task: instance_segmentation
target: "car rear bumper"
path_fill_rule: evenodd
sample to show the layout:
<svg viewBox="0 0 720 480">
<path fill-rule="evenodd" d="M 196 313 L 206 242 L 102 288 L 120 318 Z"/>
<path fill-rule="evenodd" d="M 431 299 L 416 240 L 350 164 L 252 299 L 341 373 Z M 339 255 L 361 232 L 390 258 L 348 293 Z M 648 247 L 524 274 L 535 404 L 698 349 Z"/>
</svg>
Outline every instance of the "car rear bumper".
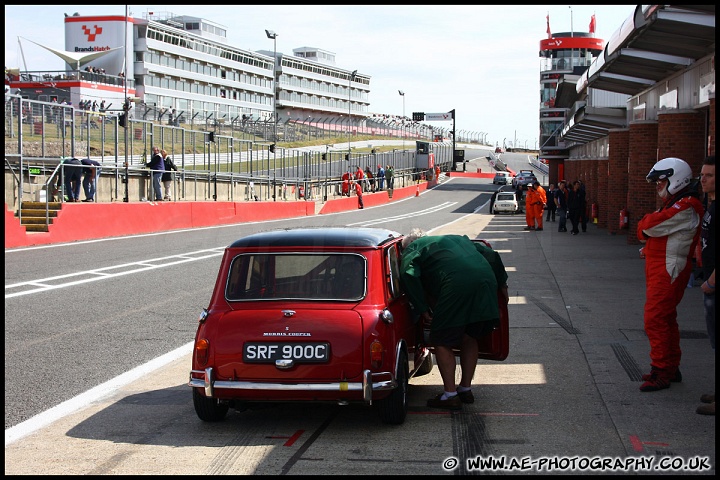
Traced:
<svg viewBox="0 0 720 480">
<path fill-rule="evenodd" d="M 320 391 L 337 392 L 348 392 L 357 391 L 362 392 L 362 400 L 371 404 L 373 391 L 385 391 L 397 388 L 397 382 L 394 375 L 390 372 L 381 372 L 373 373 L 369 370 L 364 370 L 361 382 L 298 383 L 273 383 L 238 381 L 224 381 L 214 379 L 214 373 L 212 367 L 204 370 L 191 370 L 188 386 L 195 388 L 204 388 L 206 397 L 210 398 L 215 397 L 215 389 L 225 389 L 253 391 L 257 390 L 286 391 L 299 391 L 316 392 Z"/>
</svg>

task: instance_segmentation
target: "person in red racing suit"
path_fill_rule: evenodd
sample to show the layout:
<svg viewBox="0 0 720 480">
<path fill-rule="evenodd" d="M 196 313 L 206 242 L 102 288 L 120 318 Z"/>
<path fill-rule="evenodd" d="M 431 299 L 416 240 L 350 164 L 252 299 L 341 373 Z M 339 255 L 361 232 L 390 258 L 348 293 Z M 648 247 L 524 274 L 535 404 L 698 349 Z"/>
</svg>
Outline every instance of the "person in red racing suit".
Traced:
<svg viewBox="0 0 720 480">
<path fill-rule="evenodd" d="M 646 301 L 644 309 L 644 328 L 650 343 L 651 373 L 643 376 L 644 383 L 640 386 L 640 391 L 647 392 L 669 388 L 671 382 L 681 382 L 679 367 L 681 355 L 679 331 L 677 320 L 677 307 L 683 297 L 692 269 L 691 259 L 700 235 L 700 223 L 703 213 L 702 203 L 693 195 L 692 170 L 687 163 L 678 158 L 666 158 L 655 164 L 647 178 L 648 182 L 655 182 L 658 195 L 664 199 L 662 207 L 654 213 L 646 214 L 638 224 L 637 238 L 646 245 L 642 249 L 645 259 L 646 291 Z"/>
</svg>

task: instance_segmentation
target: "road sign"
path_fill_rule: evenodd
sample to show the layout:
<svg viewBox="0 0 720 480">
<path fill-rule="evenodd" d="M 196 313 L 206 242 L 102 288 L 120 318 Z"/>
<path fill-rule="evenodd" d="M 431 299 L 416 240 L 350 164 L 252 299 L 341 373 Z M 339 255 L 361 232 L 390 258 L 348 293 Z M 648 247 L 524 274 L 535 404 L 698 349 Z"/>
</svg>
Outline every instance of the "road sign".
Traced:
<svg viewBox="0 0 720 480">
<path fill-rule="evenodd" d="M 425 116 L 425 120 L 428 121 L 452 121 L 453 117 L 451 112 L 447 112 L 443 113 L 426 113 Z"/>
</svg>

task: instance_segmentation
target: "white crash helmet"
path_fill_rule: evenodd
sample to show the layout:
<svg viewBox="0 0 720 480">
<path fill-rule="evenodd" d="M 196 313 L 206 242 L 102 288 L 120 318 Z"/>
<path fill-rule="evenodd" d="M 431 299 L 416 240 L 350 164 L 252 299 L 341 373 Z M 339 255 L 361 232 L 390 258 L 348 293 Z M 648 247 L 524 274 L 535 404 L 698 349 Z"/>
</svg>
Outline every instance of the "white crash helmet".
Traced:
<svg viewBox="0 0 720 480">
<path fill-rule="evenodd" d="M 685 161 L 679 158 L 669 157 L 661 160 L 656 163 L 646 177 L 647 182 L 653 182 L 663 179 L 668 179 L 667 191 L 672 195 L 674 195 L 690 184 L 692 180 L 692 169 Z"/>
</svg>

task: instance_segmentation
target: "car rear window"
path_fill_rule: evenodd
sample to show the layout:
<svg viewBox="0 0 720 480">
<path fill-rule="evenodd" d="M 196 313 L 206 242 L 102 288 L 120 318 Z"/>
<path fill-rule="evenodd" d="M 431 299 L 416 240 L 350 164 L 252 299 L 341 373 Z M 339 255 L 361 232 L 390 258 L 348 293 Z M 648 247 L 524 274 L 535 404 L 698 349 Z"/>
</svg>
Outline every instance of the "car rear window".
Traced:
<svg viewBox="0 0 720 480">
<path fill-rule="evenodd" d="M 330 254 L 282 253 L 276 254 L 254 253 L 236 255 L 231 264 L 227 282 L 225 296 L 228 301 L 293 299 L 324 300 L 356 300 L 365 296 L 366 268 L 364 256 L 356 254 Z"/>
<path fill-rule="evenodd" d="M 515 200 L 515 194 L 513 193 L 500 193 L 502 194 L 498 194 L 497 199 L 498 200 Z"/>
</svg>

